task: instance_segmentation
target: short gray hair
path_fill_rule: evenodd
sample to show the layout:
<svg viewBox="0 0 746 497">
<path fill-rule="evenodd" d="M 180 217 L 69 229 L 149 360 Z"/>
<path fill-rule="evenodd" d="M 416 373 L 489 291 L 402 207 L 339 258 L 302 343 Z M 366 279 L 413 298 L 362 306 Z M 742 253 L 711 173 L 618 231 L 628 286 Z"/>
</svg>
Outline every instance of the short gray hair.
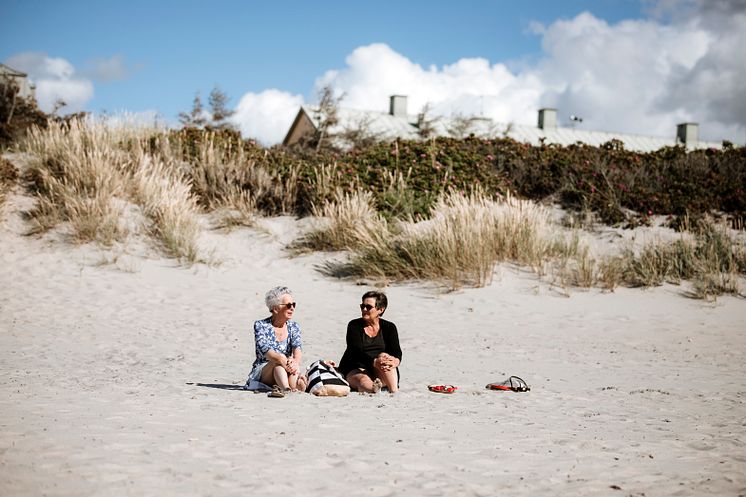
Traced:
<svg viewBox="0 0 746 497">
<path fill-rule="evenodd" d="M 293 295 L 291 291 L 288 287 L 282 286 L 278 286 L 271 289 L 266 293 L 265 298 L 265 303 L 270 311 L 272 311 L 274 307 L 281 304 L 281 297 L 286 294 L 292 297 Z"/>
</svg>

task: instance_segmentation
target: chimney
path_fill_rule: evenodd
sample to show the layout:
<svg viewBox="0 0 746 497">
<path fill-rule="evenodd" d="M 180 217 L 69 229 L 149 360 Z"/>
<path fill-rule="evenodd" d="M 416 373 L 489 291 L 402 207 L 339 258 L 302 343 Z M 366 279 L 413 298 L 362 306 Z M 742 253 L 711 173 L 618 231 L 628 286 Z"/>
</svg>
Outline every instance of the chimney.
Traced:
<svg viewBox="0 0 746 497">
<path fill-rule="evenodd" d="M 690 146 L 698 142 L 698 123 L 681 123 L 677 125 L 677 142 L 683 144 L 686 148 L 686 146 Z"/>
<path fill-rule="evenodd" d="M 556 129 L 557 125 L 557 110 L 552 108 L 543 108 L 539 110 L 538 117 L 538 125 L 539 129 L 547 130 Z"/>
<path fill-rule="evenodd" d="M 390 115 L 397 117 L 407 117 L 407 96 L 399 95 L 391 95 L 390 98 L 390 107 L 389 111 Z"/>
</svg>

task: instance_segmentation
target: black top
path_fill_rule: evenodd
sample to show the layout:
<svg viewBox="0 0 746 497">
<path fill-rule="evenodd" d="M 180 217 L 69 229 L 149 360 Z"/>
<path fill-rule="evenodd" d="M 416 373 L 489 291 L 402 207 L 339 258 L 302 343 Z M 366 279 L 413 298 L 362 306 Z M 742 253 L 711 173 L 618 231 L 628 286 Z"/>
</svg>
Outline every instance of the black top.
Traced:
<svg viewBox="0 0 746 497">
<path fill-rule="evenodd" d="M 402 355 L 396 325 L 390 321 L 379 319 L 380 330 L 377 336 L 371 339 L 363 330 L 368 325 L 362 317 L 349 322 L 347 327 L 346 340 L 347 347 L 339 364 L 339 371 L 345 376 L 351 371 L 358 368 L 364 368 L 369 374 L 373 374 L 373 361 L 381 352 L 385 352 L 401 361 Z"/>
</svg>

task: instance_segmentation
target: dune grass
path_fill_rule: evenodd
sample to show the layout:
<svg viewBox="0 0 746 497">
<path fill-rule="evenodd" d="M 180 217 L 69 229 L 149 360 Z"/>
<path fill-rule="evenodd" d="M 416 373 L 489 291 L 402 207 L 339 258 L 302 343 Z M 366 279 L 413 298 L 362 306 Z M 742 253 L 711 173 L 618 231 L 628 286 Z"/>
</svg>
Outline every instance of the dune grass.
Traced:
<svg viewBox="0 0 746 497">
<path fill-rule="evenodd" d="M 28 176 L 38 203 L 28 214 L 32 227 L 31 232 L 44 232 L 64 222 L 69 223 L 73 240 L 83 243 L 92 241 L 106 246 L 125 241 L 127 234 L 122 222 L 124 207 L 128 202 L 136 202 L 153 223 L 150 229 L 168 254 L 190 263 L 198 260 L 196 242 L 199 231 L 196 219 L 197 208 L 188 180 L 177 169 L 177 160 L 166 161 L 155 159 L 147 153 L 146 141 L 154 134 L 152 130 L 139 130 L 130 126 L 118 127 L 95 121 L 73 120 L 68 123 L 51 122 L 46 129 L 33 128 L 18 148 L 32 157 Z"/>
<path fill-rule="evenodd" d="M 38 199 L 37 206 L 28 214 L 33 226 L 32 232 L 46 231 L 62 222 L 70 222 L 73 239 L 80 242 L 95 241 L 108 246 L 125 235 L 120 225 L 121 205 L 115 201 L 125 193 L 125 168 L 129 158 L 111 145 L 116 138 L 109 129 L 103 126 L 88 125 L 76 120 L 66 125 L 52 122 L 46 129 L 32 128 L 20 149 L 33 157 L 28 174 Z"/>
<path fill-rule="evenodd" d="M 320 219 L 320 224 L 291 247 L 297 250 L 318 250 L 323 251 L 356 250 L 370 244 L 377 234 L 389 234 L 389 225 L 380 215 L 375 208 L 372 193 L 360 190 L 350 193 L 337 190 L 329 200 L 325 200 L 320 207 L 313 206 L 313 214 Z"/>
<path fill-rule="evenodd" d="M 141 206 L 144 213 L 152 222 L 151 231 L 159 241 L 167 254 L 192 264 L 198 261 L 199 255 L 197 241 L 200 230 L 196 198 L 192 193 L 189 183 L 183 175 L 167 166 L 164 162 L 153 159 L 145 155 L 132 179 L 136 201 Z"/>
<path fill-rule="evenodd" d="M 495 264 L 508 260 L 540 270 L 546 257 L 559 253 L 558 245 L 553 243 L 548 211 L 533 203 L 516 199 L 509 196 L 494 201 L 478 191 L 471 194 L 451 192 L 440 197 L 433 208 L 429 219 L 417 222 L 411 220 L 385 224 L 368 203 L 361 202 L 354 210 L 348 199 L 339 199 L 326 205 L 322 213 L 328 218 L 329 226 L 326 231 L 313 233 L 313 240 L 341 240 L 335 249 L 348 248 L 355 252 L 349 263 L 327 265 L 324 271 L 329 274 L 374 278 L 389 281 L 398 281 L 411 279 L 439 281 L 452 288 L 468 285 L 482 286 L 490 282 Z M 313 248 L 324 249 L 323 244 L 317 243 Z M 369 220 L 370 225 L 355 219 Z M 356 217 L 349 217 L 350 212 L 355 212 Z"/>
<path fill-rule="evenodd" d="M 746 274 L 746 248 L 731 236 L 726 225 L 705 218 L 692 228 L 693 240 L 684 238 L 668 243 L 655 243 L 645 246 L 637 255 L 630 249 L 625 250 L 621 258 L 622 269 L 620 276 L 622 283 L 628 286 L 656 286 L 666 283 L 678 284 L 683 280 L 692 281 L 692 289 L 689 295 L 696 298 L 709 299 L 725 293 L 740 294 L 738 276 Z"/>
<path fill-rule="evenodd" d="M 14 165 L 4 158 L 0 157 L 0 208 L 2 208 L 8 194 L 15 186 L 17 182 L 19 174 L 17 169 Z"/>
<path fill-rule="evenodd" d="M 372 278 L 382 281 L 434 280 L 450 288 L 489 284 L 496 264 L 506 262 L 522 266 L 564 287 L 615 289 L 619 286 L 652 286 L 690 281 L 692 297 L 713 298 L 723 293 L 740 294 L 739 278 L 746 273 L 746 249 L 723 226 L 707 220 L 689 228 L 693 236 L 602 257 L 592 255 L 573 230 L 568 230 L 551 221 L 550 210 L 533 202 L 512 197 L 488 195 L 477 187 L 468 195 L 452 189 L 437 196 L 422 194 L 422 179 L 404 171 L 367 166 L 362 176 L 351 175 L 349 165 L 329 161 L 311 165 L 308 160 L 267 151 L 211 131 L 182 130 L 178 132 L 76 119 L 66 122 L 51 122 L 46 129 L 33 128 L 17 148 L 32 157 L 26 177 L 38 201 L 28 214 L 32 232 L 42 232 L 65 222 L 74 241 L 111 245 L 127 238 L 123 214 L 134 204 L 142 210 L 148 223 L 146 229 L 167 255 L 191 264 L 199 260 L 200 213 L 223 212 L 221 226 L 252 225 L 256 216 L 296 213 L 301 205 L 321 220 L 319 226 L 292 247 L 298 250 L 349 250 L 349 262 L 326 264 L 321 270 L 330 275 Z M 0 201 L 9 187 L 14 182 L 0 181 Z M 377 190 L 362 184 L 364 178 L 375 183 Z M 444 170 L 443 184 L 447 183 L 449 169 Z"/>
<path fill-rule="evenodd" d="M 738 276 L 746 273 L 746 249 L 729 234 L 726 226 L 707 221 L 695 227 L 693 241 L 683 236 L 674 242 L 649 244 L 636 251 L 626 247 L 620 254 L 592 257 L 588 247 L 581 243 L 577 232 L 564 230 L 551 222 L 548 210 L 532 202 L 508 197 L 491 199 L 478 191 L 468 195 L 452 192 L 439 197 L 428 220 L 388 223 L 373 209 L 371 196 L 363 192 L 351 196 L 339 195 L 316 212 L 325 219 L 325 226 L 310 233 L 301 243 L 315 250 L 351 250 L 350 260 L 343 262 L 327 262 L 321 269 L 324 274 L 341 277 L 368 278 L 383 282 L 413 280 L 436 281 L 452 289 L 464 286 L 482 286 L 490 283 L 496 263 L 507 262 L 525 267 L 563 287 L 614 289 L 619 286 L 648 287 L 669 283 L 678 284 L 685 280 L 690 281 L 692 289 L 686 293 L 695 298 L 710 299 L 725 293 L 740 295 Z"/>
</svg>

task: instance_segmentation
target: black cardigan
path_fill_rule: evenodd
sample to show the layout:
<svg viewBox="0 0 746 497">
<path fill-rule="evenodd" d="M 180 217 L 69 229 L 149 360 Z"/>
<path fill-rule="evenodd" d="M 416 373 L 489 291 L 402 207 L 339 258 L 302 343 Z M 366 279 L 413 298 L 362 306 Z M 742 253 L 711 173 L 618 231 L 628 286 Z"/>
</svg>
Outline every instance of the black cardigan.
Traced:
<svg viewBox="0 0 746 497">
<path fill-rule="evenodd" d="M 366 355 L 363 349 L 363 343 L 364 329 L 367 324 L 363 318 L 358 318 L 349 322 L 347 327 L 346 340 L 347 347 L 340 362 L 339 369 L 345 377 L 351 371 L 357 368 L 364 368 L 368 373 L 373 374 L 373 359 Z M 401 361 L 402 353 L 399 342 L 398 333 L 395 323 L 379 318 L 380 329 L 379 331 L 382 335 L 384 343 L 384 351 L 391 356 L 395 357 Z"/>
</svg>

